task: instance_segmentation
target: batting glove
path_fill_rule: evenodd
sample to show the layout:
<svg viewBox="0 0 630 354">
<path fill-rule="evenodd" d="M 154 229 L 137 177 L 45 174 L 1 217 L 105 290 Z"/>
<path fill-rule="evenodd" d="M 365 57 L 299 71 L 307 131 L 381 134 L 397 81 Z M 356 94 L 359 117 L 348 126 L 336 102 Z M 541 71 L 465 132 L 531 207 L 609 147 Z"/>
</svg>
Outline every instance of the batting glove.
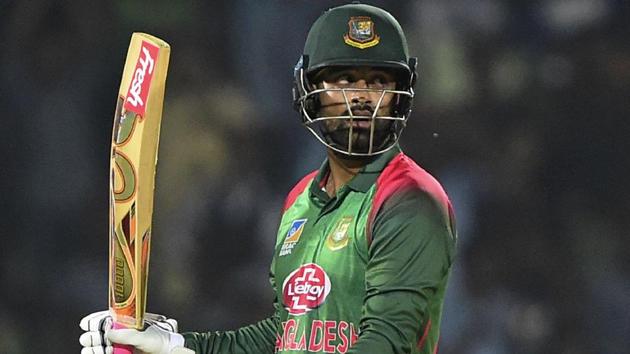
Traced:
<svg viewBox="0 0 630 354">
<path fill-rule="evenodd" d="M 132 346 L 136 348 L 135 354 L 190 354 L 195 352 L 184 347 L 184 337 L 177 333 L 177 321 L 173 319 L 167 319 L 165 316 L 147 313 L 145 317 L 145 328 L 142 332 L 135 329 L 112 329 L 113 321 L 109 311 L 99 311 L 91 314 L 83 318 L 80 323 L 80 328 L 86 332 L 79 337 L 79 342 L 83 346 L 81 354 L 113 354 L 112 343 Z"/>
</svg>

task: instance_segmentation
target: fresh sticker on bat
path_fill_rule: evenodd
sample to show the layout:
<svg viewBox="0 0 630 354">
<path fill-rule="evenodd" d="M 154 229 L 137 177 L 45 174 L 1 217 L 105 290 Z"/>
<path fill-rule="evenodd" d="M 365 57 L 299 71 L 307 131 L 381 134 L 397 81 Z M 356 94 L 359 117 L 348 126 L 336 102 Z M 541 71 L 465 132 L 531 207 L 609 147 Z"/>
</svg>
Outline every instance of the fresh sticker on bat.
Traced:
<svg viewBox="0 0 630 354">
<path fill-rule="evenodd" d="M 138 59 L 126 97 L 124 108 L 128 111 L 132 111 L 144 117 L 146 109 L 146 103 L 158 53 L 160 48 L 145 41 L 142 41 L 142 43 Z"/>
</svg>

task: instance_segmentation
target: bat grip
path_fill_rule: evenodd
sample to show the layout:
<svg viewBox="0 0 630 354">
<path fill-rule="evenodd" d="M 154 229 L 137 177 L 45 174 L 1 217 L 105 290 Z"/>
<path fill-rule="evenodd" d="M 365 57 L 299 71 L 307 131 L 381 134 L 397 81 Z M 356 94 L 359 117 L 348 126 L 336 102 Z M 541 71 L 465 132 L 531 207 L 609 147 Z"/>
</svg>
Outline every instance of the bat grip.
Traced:
<svg viewBox="0 0 630 354">
<path fill-rule="evenodd" d="M 112 343 L 113 349 L 113 354 L 133 354 L 134 350 L 134 347 L 130 345 L 125 345 Z M 127 327 L 119 323 L 115 322 L 114 321 L 112 329 L 122 329 L 127 328 Z"/>
</svg>

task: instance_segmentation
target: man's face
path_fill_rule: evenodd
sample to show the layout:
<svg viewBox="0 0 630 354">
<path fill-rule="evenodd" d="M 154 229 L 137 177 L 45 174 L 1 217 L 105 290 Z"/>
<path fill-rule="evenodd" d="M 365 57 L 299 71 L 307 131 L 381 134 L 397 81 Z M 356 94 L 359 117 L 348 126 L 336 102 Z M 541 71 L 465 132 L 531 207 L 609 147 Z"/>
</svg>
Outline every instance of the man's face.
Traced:
<svg viewBox="0 0 630 354">
<path fill-rule="evenodd" d="M 370 120 L 376 110 L 376 117 L 386 117 L 391 116 L 392 104 L 395 94 L 391 93 L 383 94 L 384 90 L 395 90 L 396 86 L 395 76 L 391 71 L 369 67 L 341 67 L 339 68 L 327 68 L 318 73 L 313 79 L 318 89 L 346 89 L 342 91 L 325 91 L 319 94 L 320 106 L 318 117 L 353 116 L 352 124 L 349 119 L 330 119 L 325 122 L 325 127 L 331 140 L 335 143 L 347 149 L 350 140 L 353 152 L 368 152 L 373 121 L 374 129 L 373 146 L 377 147 L 388 137 L 392 121 L 381 119 Z M 353 137 L 349 138 L 351 124 Z M 354 90 L 356 89 L 368 89 L 372 91 Z"/>
</svg>

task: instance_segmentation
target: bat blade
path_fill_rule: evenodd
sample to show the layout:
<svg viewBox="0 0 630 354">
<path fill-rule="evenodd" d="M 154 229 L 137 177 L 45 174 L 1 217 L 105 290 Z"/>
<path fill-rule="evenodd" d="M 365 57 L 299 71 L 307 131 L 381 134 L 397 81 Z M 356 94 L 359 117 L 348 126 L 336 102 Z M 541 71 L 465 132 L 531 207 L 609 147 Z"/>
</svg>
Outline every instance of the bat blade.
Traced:
<svg viewBox="0 0 630 354">
<path fill-rule="evenodd" d="M 109 309 L 114 321 L 114 328 L 143 328 L 146 301 L 155 175 L 162 110 L 167 72 L 170 55 L 170 46 L 161 39 L 142 33 L 133 33 L 129 47 L 121 81 L 115 113 L 112 137 L 110 168 L 110 190 L 109 271 Z M 114 353 L 131 353 L 131 349 L 115 345 Z"/>
</svg>

